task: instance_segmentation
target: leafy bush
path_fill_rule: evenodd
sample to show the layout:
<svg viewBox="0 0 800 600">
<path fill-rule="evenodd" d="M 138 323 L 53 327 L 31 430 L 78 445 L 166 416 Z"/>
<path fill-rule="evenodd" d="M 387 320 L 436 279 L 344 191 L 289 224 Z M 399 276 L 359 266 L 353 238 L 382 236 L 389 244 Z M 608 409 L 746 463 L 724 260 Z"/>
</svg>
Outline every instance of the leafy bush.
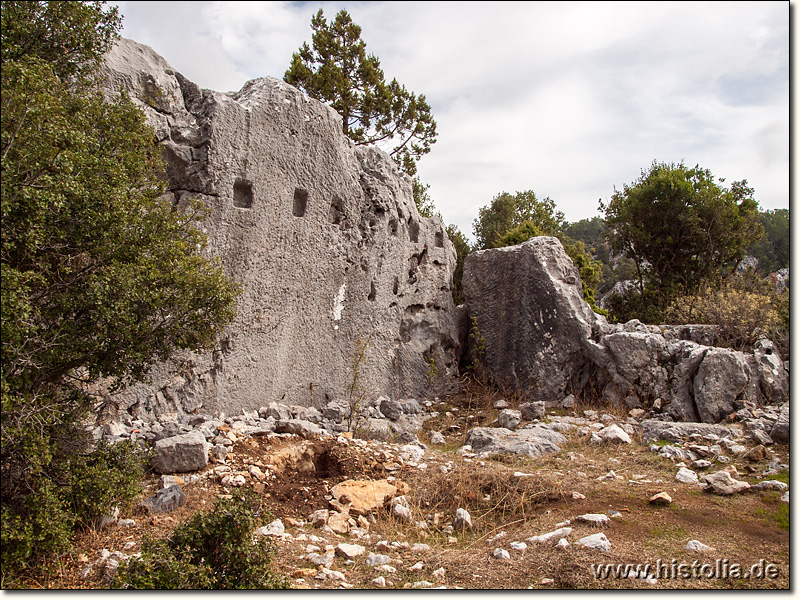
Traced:
<svg viewBox="0 0 800 600">
<path fill-rule="evenodd" d="M 102 443 L 91 449 L 84 423 L 85 411 L 74 408 L 62 409 L 72 403 L 68 398 L 54 403 L 53 398 L 21 399 L 10 392 L 4 381 L 2 400 L 3 421 L 2 426 L 2 574 L 4 585 L 11 585 L 18 574 L 32 566 L 37 558 L 69 549 L 70 537 L 76 528 L 89 526 L 116 506 L 124 508 L 140 491 L 148 456 L 142 448 L 129 442 L 110 445 Z"/>
<path fill-rule="evenodd" d="M 191 519 L 177 527 L 168 539 L 146 541 L 138 558 L 131 559 L 119 569 L 114 586 L 125 589 L 284 589 L 290 586 L 282 576 L 273 572 L 270 564 L 274 550 L 266 536 L 253 536 L 262 514 L 258 498 L 252 491 L 235 493 L 231 498 L 219 498 L 212 510 L 196 513 Z"/>
</svg>

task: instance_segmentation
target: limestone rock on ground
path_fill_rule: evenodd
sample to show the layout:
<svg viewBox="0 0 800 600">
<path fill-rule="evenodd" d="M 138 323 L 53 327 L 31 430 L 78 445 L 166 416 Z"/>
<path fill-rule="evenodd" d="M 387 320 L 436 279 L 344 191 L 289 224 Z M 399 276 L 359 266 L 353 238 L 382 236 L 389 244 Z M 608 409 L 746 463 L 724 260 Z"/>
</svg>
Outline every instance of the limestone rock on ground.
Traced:
<svg viewBox="0 0 800 600">
<path fill-rule="evenodd" d="M 204 468 L 208 463 L 208 451 L 210 446 L 200 431 L 193 431 L 186 434 L 162 439 L 156 442 L 154 449 L 155 454 L 152 460 L 152 466 L 155 472 L 166 474 L 180 473 L 194 471 Z"/>
<path fill-rule="evenodd" d="M 721 495 L 730 495 L 746 491 L 751 488 L 748 483 L 734 479 L 729 471 L 723 470 L 715 473 L 703 476 L 701 481 L 706 484 L 706 491 L 712 492 Z"/>
<path fill-rule="evenodd" d="M 150 514 L 161 514 L 171 512 L 185 503 L 186 497 L 180 485 L 174 485 L 167 488 L 163 488 L 140 503 L 139 506 Z"/>
<path fill-rule="evenodd" d="M 514 431 L 502 428 L 473 428 L 466 437 L 466 443 L 472 447 L 473 451 L 486 456 L 497 454 L 518 454 L 533 457 L 538 457 L 559 452 L 562 446 L 567 443 L 567 438 L 561 434 L 544 427 L 537 426 L 530 428 L 525 428 Z"/>
</svg>

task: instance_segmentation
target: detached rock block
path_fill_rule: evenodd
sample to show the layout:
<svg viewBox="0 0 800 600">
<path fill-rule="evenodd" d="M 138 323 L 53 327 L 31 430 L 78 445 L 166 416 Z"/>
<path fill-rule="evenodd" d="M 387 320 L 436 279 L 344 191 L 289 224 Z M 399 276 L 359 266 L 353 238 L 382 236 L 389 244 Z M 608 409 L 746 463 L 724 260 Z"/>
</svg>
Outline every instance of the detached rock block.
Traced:
<svg viewBox="0 0 800 600">
<path fill-rule="evenodd" d="M 208 451 L 210 445 L 198 430 L 187 434 L 167 438 L 157 441 L 155 445 L 155 455 L 152 461 L 152 467 L 157 473 L 168 474 L 194 471 L 204 468 L 208 463 Z"/>
</svg>

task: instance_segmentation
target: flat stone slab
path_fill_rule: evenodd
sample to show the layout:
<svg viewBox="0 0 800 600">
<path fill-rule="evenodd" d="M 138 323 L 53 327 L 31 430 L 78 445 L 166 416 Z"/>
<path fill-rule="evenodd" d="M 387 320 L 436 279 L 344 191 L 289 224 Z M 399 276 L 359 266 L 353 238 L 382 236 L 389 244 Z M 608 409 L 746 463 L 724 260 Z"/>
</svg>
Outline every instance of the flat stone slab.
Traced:
<svg viewBox="0 0 800 600">
<path fill-rule="evenodd" d="M 521 429 L 514 431 L 503 428 L 492 428 L 482 427 L 471 430 L 467 437 L 466 444 L 471 446 L 473 451 L 483 456 L 498 454 L 515 454 L 533 457 L 539 457 L 556 453 L 561 451 L 561 446 L 567 443 L 567 438 L 561 434 L 544 427 L 537 426 L 532 428 Z"/>
<path fill-rule="evenodd" d="M 391 484 L 386 480 L 371 481 L 365 480 L 348 480 L 338 484 L 331 489 L 331 493 L 337 501 L 343 504 L 348 504 L 345 500 L 349 500 L 349 511 L 357 515 L 368 515 L 372 510 L 382 507 L 386 501 L 395 496 L 398 490 L 396 486 Z"/>
<path fill-rule="evenodd" d="M 740 437 L 743 432 L 741 426 L 730 426 L 702 423 L 680 422 L 670 422 L 653 419 L 648 419 L 641 422 L 643 443 L 647 443 L 662 440 L 674 442 L 680 442 L 695 433 L 702 435 L 714 435 L 720 438 L 731 437 Z"/>
</svg>

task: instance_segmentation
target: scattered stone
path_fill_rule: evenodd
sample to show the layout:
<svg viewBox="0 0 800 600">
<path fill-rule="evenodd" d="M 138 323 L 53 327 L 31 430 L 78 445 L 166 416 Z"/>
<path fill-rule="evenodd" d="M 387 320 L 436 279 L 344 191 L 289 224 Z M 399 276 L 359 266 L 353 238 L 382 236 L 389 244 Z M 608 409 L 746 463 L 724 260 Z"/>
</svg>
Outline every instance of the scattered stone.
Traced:
<svg viewBox="0 0 800 600">
<path fill-rule="evenodd" d="M 730 495 L 743 492 L 751 488 L 748 483 L 734 479 L 729 471 L 723 470 L 712 474 L 703 476 L 702 481 L 707 484 L 704 490 L 721 495 Z"/>
<path fill-rule="evenodd" d="M 335 549 L 336 554 L 343 557 L 348 559 L 352 559 L 360 556 L 365 553 L 366 547 L 356 544 L 338 543 Z"/>
<path fill-rule="evenodd" d="M 498 414 L 498 423 L 501 428 L 512 430 L 512 431 L 516 429 L 521 425 L 522 417 L 520 410 L 504 409 Z"/>
<path fill-rule="evenodd" d="M 427 552 L 431 550 L 431 548 L 428 544 L 420 543 L 416 543 L 411 546 L 411 551 L 417 553 Z"/>
<path fill-rule="evenodd" d="M 314 528 L 319 528 L 326 524 L 329 516 L 329 511 L 325 509 L 320 509 L 314 512 L 308 517 L 308 521 Z"/>
<path fill-rule="evenodd" d="M 766 491 L 764 490 L 773 491 L 783 492 L 789 489 L 788 484 L 780 481 L 774 480 L 766 480 L 751 486 L 751 490 Z"/>
<path fill-rule="evenodd" d="M 774 443 L 774 441 L 767 433 L 760 429 L 756 429 L 750 432 L 751 437 L 755 442 L 764 446 L 770 445 Z"/>
<path fill-rule="evenodd" d="M 386 586 L 386 581 L 384 577 L 383 576 L 379 576 L 371 581 L 371 585 L 378 587 L 385 588 Z"/>
<path fill-rule="evenodd" d="M 412 583 L 411 588 L 414 589 L 425 589 L 432 588 L 433 584 L 432 583 L 425 580 L 420 580 L 422 581 L 417 581 Z"/>
<path fill-rule="evenodd" d="M 619 426 L 614 424 L 604 428 L 598 432 L 598 436 L 602 439 L 603 443 L 608 444 L 631 444 L 632 442 L 630 436 Z"/>
<path fill-rule="evenodd" d="M 376 567 L 390 563 L 392 559 L 390 556 L 382 554 L 377 554 L 370 552 L 367 556 L 365 563 L 369 567 Z"/>
<path fill-rule="evenodd" d="M 780 442 L 789 442 L 790 436 L 789 409 L 789 402 L 785 402 L 781 408 L 780 414 L 769 435 L 772 440 Z"/>
<path fill-rule="evenodd" d="M 533 543 L 546 543 L 560 538 L 564 538 L 568 536 L 572 533 L 573 529 L 569 527 L 563 527 L 554 531 L 536 536 L 528 537 L 525 541 Z"/>
<path fill-rule="evenodd" d="M 600 550 L 605 552 L 609 552 L 611 548 L 611 545 L 604 533 L 597 533 L 585 537 L 578 540 L 577 544 L 583 546 L 594 549 Z"/>
<path fill-rule="evenodd" d="M 579 492 L 575 491 L 573 491 L 571 495 L 572 499 L 575 500 L 585 500 L 586 496 Z"/>
<path fill-rule="evenodd" d="M 335 555 L 334 550 L 327 550 L 324 554 L 320 555 L 316 553 L 312 553 L 308 554 L 307 558 L 316 565 L 326 568 L 330 567 L 333 563 Z"/>
<path fill-rule="evenodd" d="M 557 542 L 556 547 L 561 550 L 565 550 L 569 548 L 571 544 L 564 538 L 562 538 Z"/>
<path fill-rule="evenodd" d="M 285 529 L 284 525 L 280 519 L 277 519 L 272 522 L 266 526 L 260 527 L 254 532 L 259 535 L 274 536 L 281 536 L 285 534 Z"/>
<path fill-rule="evenodd" d="M 575 518 L 576 521 L 588 523 L 598 526 L 604 526 L 609 523 L 610 519 L 607 515 L 594 513 L 580 515 Z"/>
<path fill-rule="evenodd" d="M 189 433 L 161 439 L 154 444 L 154 456 L 152 460 L 152 466 L 155 472 L 165 474 L 179 473 L 199 470 L 205 468 L 208 463 L 208 452 L 210 445 L 200 431 L 195 430 Z"/>
<path fill-rule="evenodd" d="M 472 529 L 472 525 L 471 518 L 469 512 L 462 508 L 457 508 L 456 515 L 453 524 L 454 530 Z"/>
<path fill-rule="evenodd" d="M 670 495 L 666 492 L 661 492 L 656 494 L 649 499 L 649 503 L 656 506 L 666 506 L 672 504 L 672 499 Z"/>
<path fill-rule="evenodd" d="M 247 482 L 243 475 L 238 474 L 228 473 L 222 477 L 220 484 L 226 487 L 240 487 L 245 486 Z"/>
<path fill-rule="evenodd" d="M 522 542 L 515 541 L 510 543 L 510 548 L 515 550 L 519 550 L 521 551 L 527 549 L 528 545 L 524 542 Z"/>
<path fill-rule="evenodd" d="M 705 469 L 710 467 L 713 463 L 707 460 L 703 459 L 699 459 L 691 463 L 691 467 L 695 469 Z"/>
<path fill-rule="evenodd" d="M 685 548 L 686 550 L 698 552 L 711 552 L 715 550 L 714 548 L 709 546 L 702 543 L 697 540 L 690 540 L 687 544 Z"/>
<path fill-rule="evenodd" d="M 502 560 L 509 560 L 510 556 L 509 552 L 502 548 L 497 548 L 493 551 L 492 555 L 495 559 Z"/>
<path fill-rule="evenodd" d="M 136 523 L 134 519 L 121 519 L 116 523 L 121 527 L 125 527 L 127 528 L 136 526 Z"/>
<path fill-rule="evenodd" d="M 466 442 L 473 452 L 479 453 L 482 458 L 497 454 L 515 454 L 529 456 L 535 458 L 560 452 L 562 446 L 567 443 L 567 438 L 561 434 L 545 427 L 535 426 L 514 431 L 503 428 L 493 428 L 481 427 L 472 429 L 467 436 Z"/>
<path fill-rule="evenodd" d="M 365 515 L 382 506 L 399 491 L 397 486 L 384 479 L 376 481 L 356 480 L 347 480 L 338 484 L 331 489 L 331 493 L 340 503 L 345 496 L 350 500 L 349 505 L 350 512 L 356 515 Z"/>
<path fill-rule="evenodd" d="M 179 485 L 174 485 L 170 487 L 162 489 L 140 503 L 139 506 L 146 512 L 150 514 L 160 514 L 170 512 L 183 505 L 186 501 L 186 496 Z"/>
<path fill-rule="evenodd" d="M 408 522 L 413 522 L 413 516 L 412 512 L 410 508 L 399 503 L 393 506 L 392 513 L 394 517 L 401 521 Z"/>
<path fill-rule="evenodd" d="M 350 516 L 337 512 L 331 512 L 328 517 L 328 521 L 326 524 L 334 533 L 338 533 L 340 535 L 347 535 L 350 530 Z"/>
<path fill-rule="evenodd" d="M 676 474 L 675 479 L 680 482 L 690 484 L 694 484 L 698 483 L 698 475 L 693 471 L 685 467 L 681 467 Z"/>
<path fill-rule="evenodd" d="M 441 580 L 445 578 L 445 570 L 443 567 L 438 568 L 430 574 L 435 578 Z"/>
<path fill-rule="evenodd" d="M 519 406 L 521 417 L 526 420 L 531 421 L 537 419 L 541 419 L 545 416 L 546 410 L 546 403 L 542 401 L 532 402 L 524 403 Z"/>
<path fill-rule="evenodd" d="M 431 444 L 438 445 L 442 445 L 446 443 L 446 441 L 442 433 L 433 431 L 429 432 L 429 440 Z"/>
<path fill-rule="evenodd" d="M 786 503 L 790 503 L 790 499 L 789 490 L 787 490 L 781 498 L 781 501 Z"/>
<path fill-rule="evenodd" d="M 765 460 L 767 456 L 766 448 L 763 444 L 759 444 L 743 454 L 742 453 L 742 458 L 747 460 L 751 462 L 759 462 Z"/>
</svg>

